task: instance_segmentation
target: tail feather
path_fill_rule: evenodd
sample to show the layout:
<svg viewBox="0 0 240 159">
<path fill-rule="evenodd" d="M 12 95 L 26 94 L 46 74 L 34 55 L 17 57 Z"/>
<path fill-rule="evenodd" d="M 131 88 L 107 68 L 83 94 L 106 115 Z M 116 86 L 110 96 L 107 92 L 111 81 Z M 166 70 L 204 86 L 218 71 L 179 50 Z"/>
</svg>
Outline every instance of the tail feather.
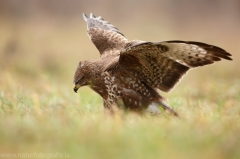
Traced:
<svg viewBox="0 0 240 159">
<path fill-rule="evenodd" d="M 159 105 L 160 104 L 162 106 L 164 110 L 168 110 L 170 112 L 175 116 L 178 117 L 179 116 L 177 112 L 172 108 L 170 107 L 172 106 L 168 105 L 165 101 L 160 101 Z"/>
<path fill-rule="evenodd" d="M 160 105 L 165 111 L 169 111 L 171 113 L 175 116 L 178 117 L 178 113 L 165 102 L 162 100 L 161 100 L 157 102 L 152 102 L 148 107 L 146 110 L 146 112 L 151 113 L 153 115 L 157 115 L 161 114 L 161 110 L 159 109 Z"/>
</svg>

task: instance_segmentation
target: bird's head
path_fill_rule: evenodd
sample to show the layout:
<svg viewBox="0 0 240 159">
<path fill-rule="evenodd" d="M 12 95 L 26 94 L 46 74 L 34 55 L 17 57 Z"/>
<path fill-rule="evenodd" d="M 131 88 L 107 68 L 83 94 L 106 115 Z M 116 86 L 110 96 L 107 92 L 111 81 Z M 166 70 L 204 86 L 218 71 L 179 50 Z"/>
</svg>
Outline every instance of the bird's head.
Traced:
<svg viewBox="0 0 240 159">
<path fill-rule="evenodd" d="M 89 85 L 90 78 L 89 80 L 90 73 L 88 67 L 88 61 L 83 61 L 79 62 L 79 64 L 75 72 L 73 83 L 74 83 L 74 87 L 73 88 L 76 93 L 77 93 L 78 89 L 83 86 L 88 85 Z"/>
</svg>

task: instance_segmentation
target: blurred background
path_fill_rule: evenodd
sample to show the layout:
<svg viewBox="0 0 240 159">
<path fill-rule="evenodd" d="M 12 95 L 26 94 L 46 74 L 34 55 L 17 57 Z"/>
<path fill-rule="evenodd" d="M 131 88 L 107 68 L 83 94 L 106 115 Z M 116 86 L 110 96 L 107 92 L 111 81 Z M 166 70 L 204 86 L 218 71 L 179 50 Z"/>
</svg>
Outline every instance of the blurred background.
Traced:
<svg viewBox="0 0 240 159">
<path fill-rule="evenodd" d="M 230 52 L 233 56 L 234 62 L 225 61 L 218 63 L 210 67 L 199 69 L 203 72 L 211 71 L 211 75 L 217 74 L 229 78 L 239 77 L 239 62 L 240 58 L 239 54 L 240 50 L 240 0 L 234 0 L 229 1 L 223 0 L 203 0 L 199 1 L 187 0 L 172 1 L 166 0 L 153 0 L 148 2 L 141 0 L 123 0 L 119 1 L 105 0 L 94 1 L 92 0 L 10 0 L 0 0 L 0 71 L 4 71 L 10 74 L 15 73 L 24 78 L 34 79 L 44 75 L 55 80 L 63 80 L 62 84 L 72 85 L 72 79 L 74 72 L 79 60 L 88 59 L 97 59 L 99 56 L 98 51 L 88 38 L 86 34 L 86 24 L 82 17 L 83 12 L 88 15 L 92 12 L 97 16 L 101 16 L 119 28 L 128 39 L 139 39 L 149 41 L 182 40 L 200 41 L 218 46 Z M 198 74 L 196 73 L 191 74 L 187 79 L 189 79 Z"/>
<path fill-rule="evenodd" d="M 141 0 L 39 0 L 0 0 L 0 156 L 7 152 L 67 152 L 72 156 L 76 154 L 85 158 L 158 158 L 211 158 L 239 158 L 239 147 L 240 80 L 240 0 L 234 0 L 151 0 L 147 1 Z M 159 118 L 139 118 L 135 115 L 122 118 L 105 118 L 103 111 L 102 101 L 99 95 L 95 94 L 88 88 L 81 88 L 77 94 L 72 91 L 72 82 L 74 73 L 79 61 L 87 59 L 99 59 L 99 53 L 86 34 L 86 24 L 82 17 L 82 13 L 90 14 L 92 12 L 97 16 L 101 16 L 114 25 L 130 40 L 135 39 L 150 41 L 183 40 L 203 42 L 221 47 L 233 55 L 233 61 L 222 61 L 210 66 L 199 68 L 189 72 L 172 92 L 162 96 L 169 98 L 168 102 L 182 117 L 179 121 L 164 115 Z"/>
</svg>

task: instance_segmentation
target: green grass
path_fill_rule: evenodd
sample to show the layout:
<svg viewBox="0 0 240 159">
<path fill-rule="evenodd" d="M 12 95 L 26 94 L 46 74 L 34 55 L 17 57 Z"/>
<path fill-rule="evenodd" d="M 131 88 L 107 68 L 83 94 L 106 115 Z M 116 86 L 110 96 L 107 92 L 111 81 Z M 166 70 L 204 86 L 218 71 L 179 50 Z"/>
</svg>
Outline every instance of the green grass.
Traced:
<svg viewBox="0 0 240 159">
<path fill-rule="evenodd" d="M 68 44 L 64 37 L 74 37 L 73 33 L 80 31 L 76 28 L 67 33 L 61 35 L 62 31 L 56 31 L 46 43 L 42 49 L 30 36 L 21 35 L 19 40 L 21 44 L 17 53 L 10 56 L 4 55 L 1 47 L 0 96 L 0 158 L 7 154 L 17 155 L 21 154 L 23 159 L 25 154 L 44 153 L 46 158 L 51 154 L 58 153 L 66 154 L 72 158 L 85 158 L 89 159 L 100 158 L 136 158 L 140 159 L 151 158 L 176 158 L 180 159 L 193 158 L 199 159 L 208 158 L 228 159 L 240 157 L 240 76 L 233 67 L 240 65 L 236 62 L 225 62 L 211 66 L 205 69 L 193 70 L 170 94 L 162 94 L 169 98 L 168 103 L 181 114 L 179 118 L 164 114 L 154 117 L 146 115 L 142 116 L 130 113 L 117 115 L 113 117 L 104 114 L 101 98 L 88 88 L 80 88 L 78 95 L 72 91 L 72 77 L 78 61 L 76 51 L 71 52 L 71 47 L 82 52 L 87 50 L 78 50 L 79 39 L 73 39 Z M 81 42 L 88 39 L 80 39 Z M 30 158 L 42 158 L 34 156 Z M 87 47 L 94 48 L 92 45 Z M 96 50 L 92 51 L 96 54 Z M 2 33 L 3 36 L 8 36 Z"/>
<path fill-rule="evenodd" d="M 56 79 L 50 79 L 50 75 L 41 75 L 31 79 L 12 73 L 2 71 L 0 83 L 0 154 L 11 153 L 15 154 L 22 153 L 32 153 L 36 152 L 41 153 L 66 153 L 73 157 L 79 156 L 82 158 L 239 158 L 240 154 L 240 115 L 240 109 L 239 105 L 240 97 L 240 83 L 238 79 L 226 80 L 217 80 L 210 77 L 205 79 L 209 81 L 203 88 L 200 79 L 191 84 L 184 83 L 179 85 L 177 89 L 168 95 L 170 104 L 180 113 L 180 119 L 167 115 L 163 115 L 155 117 L 149 116 L 140 116 L 135 114 L 131 114 L 118 115 L 114 117 L 106 116 L 103 112 L 103 108 L 101 100 L 97 94 L 93 93 L 90 89 L 82 88 L 79 94 L 74 93 L 71 86 L 63 82 Z M 13 82 L 17 79 L 17 83 Z"/>
</svg>

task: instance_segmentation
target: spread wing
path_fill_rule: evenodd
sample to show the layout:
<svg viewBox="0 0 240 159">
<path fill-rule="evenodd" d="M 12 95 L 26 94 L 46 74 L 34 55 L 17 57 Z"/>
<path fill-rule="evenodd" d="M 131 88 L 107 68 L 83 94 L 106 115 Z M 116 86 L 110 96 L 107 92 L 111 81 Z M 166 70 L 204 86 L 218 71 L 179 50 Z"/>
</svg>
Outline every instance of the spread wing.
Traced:
<svg viewBox="0 0 240 159">
<path fill-rule="evenodd" d="M 87 33 L 89 37 L 94 44 L 96 46 L 100 53 L 101 57 L 107 57 L 107 56 L 119 54 L 121 49 L 123 49 L 123 48 L 127 42 L 128 41 L 120 31 L 114 26 L 107 21 L 104 20 L 101 16 L 97 17 L 96 17 L 91 13 L 89 19 L 83 12 L 83 17 L 84 19 L 87 23 Z"/>
<path fill-rule="evenodd" d="M 135 72 L 133 74 L 143 82 L 154 88 L 157 88 L 163 91 L 167 92 L 171 90 L 179 81 L 182 77 L 189 69 L 200 66 L 211 64 L 222 59 L 231 60 L 231 54 L 220 48 L 215 46 L 206 44 L 204 43 L 188 41 L 167 41 L 163 42 L 158 42 L 154 43 L 150 42 L 143 42 L 139 43 L 133 42 L 132 44 L 130 41 L 126 48 L 121 52 L 119 62 L 118 64 L 120 69 L 124 69 L 131 72 Z"/>
</svg>

